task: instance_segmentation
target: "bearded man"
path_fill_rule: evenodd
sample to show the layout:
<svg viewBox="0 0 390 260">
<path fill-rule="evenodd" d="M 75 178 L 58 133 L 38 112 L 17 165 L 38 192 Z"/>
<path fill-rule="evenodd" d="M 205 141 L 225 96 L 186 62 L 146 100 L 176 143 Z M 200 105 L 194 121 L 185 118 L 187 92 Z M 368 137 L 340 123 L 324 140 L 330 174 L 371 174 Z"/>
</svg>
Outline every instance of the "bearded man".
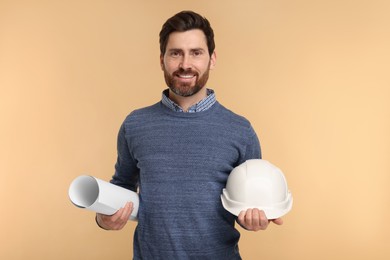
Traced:
<svg viewBox="0 0 390 260">
<path fill-rule="evenodd" d="M 240 234 L 235 227 L 236 222 L 247 230 L 254 231 L 266 229 L 270 221 L 282 225 L 282 219 L 268 220 L 263 211 L 256 209 L 248 209 L 236 217 L 223 208 L 220 197 L 229 175 L 233 168 L 250 159 L 261 159 L 261 152 L 259 140 L 249 121 L 227 109 L 216 100 L 215 91 L 206 87 L 210 71 L 215 67 L 216 59 L 214 33 L 207 19 L 192 11 L 183 11 L 168 19 L 163 26 L 160 35 L 160 63 L 168 89 L 163 91 L 161 101 L 153 105 L 133 111 L 124 121 L 119 131 L 117 148 L 118 156 L 112 183 L 139 193 L 140 200 L 137 225 L 133 242 L 134 259 L 241 259 L 238 248 Z M 101 228 L 109 230 L 118 230 L 124 228 L 132 211 L 133 204 L 128 203 L 112 216 L 97 214 L 96 221 Z"/>
</svg>

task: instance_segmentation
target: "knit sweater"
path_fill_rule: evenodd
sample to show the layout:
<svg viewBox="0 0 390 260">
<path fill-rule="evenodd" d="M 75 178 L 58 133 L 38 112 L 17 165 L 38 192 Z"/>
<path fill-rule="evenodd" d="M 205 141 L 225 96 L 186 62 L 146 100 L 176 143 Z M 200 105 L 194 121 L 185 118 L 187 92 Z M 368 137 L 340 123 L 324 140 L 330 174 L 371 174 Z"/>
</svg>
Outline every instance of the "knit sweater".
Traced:
<svg viewBox="0 0 390 260">
<path fill-rule="evenodd" d="M 261 158 L 261 151 L 257 136 L 250 124 L 244 117 L 235 114 L 217 102 L 208 110 L 195 113 L 183 113 L 172 111 L 160 102 L 151 106 L 133 111 L 123 122 L 118 135 L 118 156 L 114 175 L 111 182 L 128 189 L 139 192 L 140 201 L 138 215 L 138 223 L 134 236 L 134 259 L 210 259 L 214 260 L 241 259 L 238 249 L 239 232 L 234 228 L 236 217 L 223 208 L 220 196 L 232 169 L 247 160 Z"/>
</svg>

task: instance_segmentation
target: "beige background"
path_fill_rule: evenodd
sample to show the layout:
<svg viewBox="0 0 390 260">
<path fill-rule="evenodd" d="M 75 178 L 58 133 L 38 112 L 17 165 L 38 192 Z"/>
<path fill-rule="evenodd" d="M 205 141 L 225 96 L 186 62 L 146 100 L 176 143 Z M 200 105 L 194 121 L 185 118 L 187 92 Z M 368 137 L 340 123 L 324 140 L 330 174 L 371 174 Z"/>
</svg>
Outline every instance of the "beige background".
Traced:
<svg viewBox="0 0 390 260">
<path fill-rule="evenodd" d="M 265 1 L 156 1 L 8 1 L 0 0 L 0 208 L 0 259 L 131 259 L 133 222 L 120 232 L 105 232 L 95 226 L 93 213 L 78 209 L 70 203 L 67 193 L 70 182 L 79 175 L 87 173 L 106 180 L 111 178 L 116 157 L 116 135 L 121 122 L 131 110 L 157 102 L 165 86 L 159 64 L 158 34 L 162 24 L 168 17 L 184 9 L 191 9 L 203 14 L 212 22 L 216 35 L 217 67 L 212 73 L 208 86 L 216 90 L 218 101 L 250 120 L 261 139 L 264 158 L 279 166 L 285 173 L 295 200 L 292 212 L 288 214 L 282 227 L 270 226 L 267 231 L 255 233 L 243 231 L 240 245 L 243 259 L 390 259 L 390 78 L 390 2 L 386 0 L 336 1 L 287 0 Z"/>
</svg>

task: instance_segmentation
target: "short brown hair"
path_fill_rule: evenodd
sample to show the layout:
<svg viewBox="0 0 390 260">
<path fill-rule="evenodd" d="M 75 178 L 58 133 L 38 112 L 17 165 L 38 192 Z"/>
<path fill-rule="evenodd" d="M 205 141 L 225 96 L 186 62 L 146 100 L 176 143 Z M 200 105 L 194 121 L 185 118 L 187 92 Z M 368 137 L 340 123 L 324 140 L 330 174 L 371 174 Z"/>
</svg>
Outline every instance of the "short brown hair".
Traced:
<svg viewBox="0 0 390 260">
<path fill-rule="evenodd" d="M 160 49 L 161 55 L 164 55 L 165 53 L 168 40 L 170 34 L 175 31 L 182 32 L 194 29 L 199 29 L 203 31 L 206 37 L 207 44 L 210 57 L 213 53 L 215 48 L 214 33 L 208 20 L 200 15 L 192 11 L 183 11 L 176 14 L 167 20 L 162 27 L 159 35 Z"/>
</svg>

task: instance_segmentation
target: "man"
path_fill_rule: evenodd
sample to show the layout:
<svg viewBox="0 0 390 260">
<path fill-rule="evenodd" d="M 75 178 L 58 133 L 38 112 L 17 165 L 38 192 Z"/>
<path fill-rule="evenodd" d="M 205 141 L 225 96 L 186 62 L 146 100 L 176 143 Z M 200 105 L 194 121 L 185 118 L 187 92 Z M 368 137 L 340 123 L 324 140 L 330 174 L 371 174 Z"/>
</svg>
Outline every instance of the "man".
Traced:
<svg viewBox="0 0 390 260">
<path fill-rule="evenodd" d="M 162 100 L 154 105 L 133 111 L 125 120 L 120 129 L 118 137 L 118 157 L 111 183 L 139 192 L 140 204 L 138 215 L 138 223 L 134 236 L 134 259 L 241 259 L 238 249 L 239 232 L 234 228 L 235 220 L 245 229 L 255 231 L 267 229 L 269 221 L 262 210 L 252 209 L 241 212 L 238 218 L 231 214 L 223 208 L 220 197 L 223 188 L 232 169 L 247 160 L 261 158 L 260 145 L 256 134 L 248 121 L 225 108 L 216 100 L 214 91 L 205 87 L 209 76 L 209 71 L 215 67 L 216 57 L 213 31 L 208 21 L 198 14 L 190 11 L 183 11 L 167 20 L 160 33 L 160 61 L 166 83 L 169 88 L 163 91 Z M 133 205 L 129 203 L 112 216 L 97 214 L 96 221 L 100 227 L 110 230 L 118 230 L 124 227 L 132 210 Z M 281 219 L 271 220 L 277 224 L 283 224 Z"/>
</svg>

